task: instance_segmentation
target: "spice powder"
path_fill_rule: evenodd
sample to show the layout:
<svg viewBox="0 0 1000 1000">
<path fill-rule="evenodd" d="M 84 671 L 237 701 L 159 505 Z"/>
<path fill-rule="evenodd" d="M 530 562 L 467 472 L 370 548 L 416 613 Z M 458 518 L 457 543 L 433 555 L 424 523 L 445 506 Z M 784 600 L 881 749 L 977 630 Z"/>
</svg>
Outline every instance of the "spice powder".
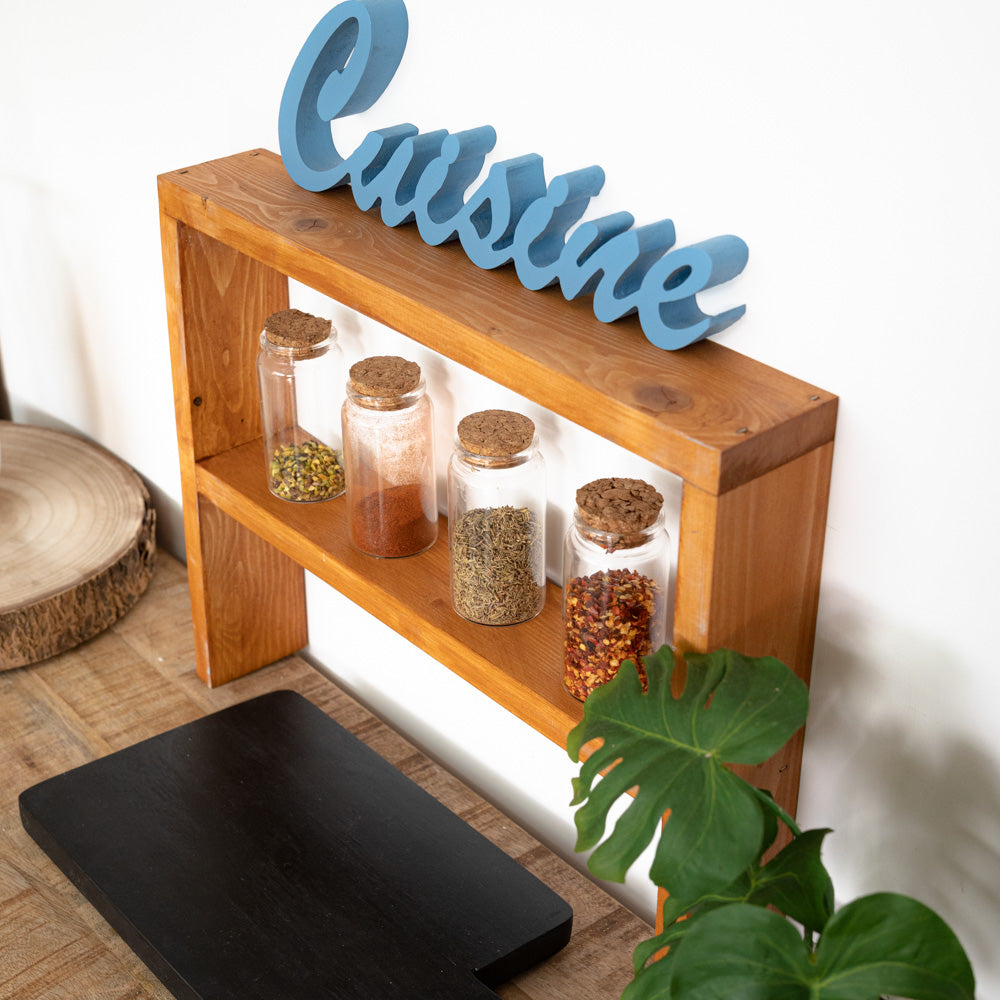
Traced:
<svg viewBox="0 0 1000 1000">
<path fill-rule="evenodd" d="M 422 487 L 416 483 L 408 483 L 371 493 L 358 500 L 354 506 L 350 523 L 353 544 L 362 551 L 373 556 L 392 558 L 412 555 L 423 551 L 432 545 L 437 536 L 437 521 L 428 518 L 424 508 Z"/>
</svg>

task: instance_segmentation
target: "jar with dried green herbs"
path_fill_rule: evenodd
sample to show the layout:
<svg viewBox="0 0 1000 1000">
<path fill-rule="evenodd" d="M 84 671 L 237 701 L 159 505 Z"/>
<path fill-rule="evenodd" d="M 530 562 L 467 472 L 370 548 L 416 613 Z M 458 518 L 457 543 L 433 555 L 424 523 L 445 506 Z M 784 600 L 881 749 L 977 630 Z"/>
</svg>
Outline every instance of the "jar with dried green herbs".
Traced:
<svg viewBox="0 0 1000 1000">
<path fill-rule="evenodd" d="M 527 416 L 511 411 L 494 409 L 471 413 L 459 422 L 448 475 L 449 544 L 451 594 L 454 611 L 468 620 L 485 625 L 511 625 L 531 619 L 541 611 L 545 601 L 545 468 L 533 422 Z"/>
<path fill-rule="evenodd" d="M 607 478 L 594 481 L 577 490 L 574 517 L 565 539 L 563 566 L 564 685 L 573 696 L 583 701 L 596 688 L 614 677 L 625 660 L 632 660 L 644 682 L 642 658 L 666 642 L 666 592 L 669 580 L 669 538 L 663 524 L 662 494 L 641 479 Z"/>
<path fill-rule="evenodd" d="M 257 367 L 267 483 L 272 495 L 291 502 L 314 502 L 330 499 L 344 493 L 345 483 L 340 415 L 344 376 L 342 354 L 331 321 L 291 308 L 269 315 L 260 334 Z"/>
<path fill-rule="evenodd" d="M 347 476 L 347 499 L 349 534 L 353 547 L 369 555 L 385 558 L 411 556 L 425 551 L 435 543 L 439 531 L 434 451 L 434 411 L 419 364 L 397 356 L 372 356 L 351 366 L 342 416 Z"/>
</svg>

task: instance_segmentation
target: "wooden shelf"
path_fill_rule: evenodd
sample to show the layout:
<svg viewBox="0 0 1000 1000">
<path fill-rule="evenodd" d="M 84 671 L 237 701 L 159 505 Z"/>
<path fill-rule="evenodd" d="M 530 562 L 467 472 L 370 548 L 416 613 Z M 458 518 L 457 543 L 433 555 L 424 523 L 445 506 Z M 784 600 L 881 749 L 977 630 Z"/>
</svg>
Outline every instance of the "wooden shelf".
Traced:
<svg viewBox="0 0 1000 1000">
<path fill-rule="evenodd" d="M 595 320 L 589 301 L 566 302 L 558 288 L 535 292 L 522 288 L 511 268 L 481 271 L 454 245 L 428 247 L 411 225 L 387 229 L 376 212 L 360 212 L 347 189 L 316 194 L 296 187 L 273 152 L 254 150 L 164 174 L 158 179 L 165 281 L 198 672 L 207 683 L 217 685 L 299 649 L 307 640 L 303 568 L 312 571 L 558 743 L 580 716 L 580 707 L 561 687 L 560 591 L 551 585 L 545 612 L 531 623 L 497 630 L 469 624 L 453 613 L 448 597 L 446 541 L 412 559 L 381 561 L 351 551 L 335 501 L 328 514 L 277 501 L 264 489 L 254 362 L 258 333 L 269 313 L 288 307 L 288 277 L 301 282 L 664 468 L 683 480 L 675 595 L 674 642 L 682 649 L 738 648 L 751 655 L 777 655 L 809 681 L 837 407 L 836 396 L 707 340 L 678 352 L 662 352 L 648 343 L 634 317 L 606 325 Z M 802 738 L 754 775 L 794 811 Z"/>
<path fill-rule="evenodd" d="M 197 475 L 199 493 L 241 524 L 269 538 L 281 552 L 346 596 L 557 743 L 564 743 L 569 730 L 582 718 L 582 705 L 564 690 L 559 672 L 550 667 L 560 661 L 561 589 L 549 582 L 545 606 L 540 616 L 515 628 L 476 625 L 454 613 L 450 599 L 446 518 L 441 518 L 438 542 L 425 553 L 403 559 L 375 559 L 355 551 L 348 541 L 346 507 L 342 497 L 316 505 L 293 504 L 274 498 L 265 485 L 263 445 L 259 439 L 198 464 Z"/>
</svg>

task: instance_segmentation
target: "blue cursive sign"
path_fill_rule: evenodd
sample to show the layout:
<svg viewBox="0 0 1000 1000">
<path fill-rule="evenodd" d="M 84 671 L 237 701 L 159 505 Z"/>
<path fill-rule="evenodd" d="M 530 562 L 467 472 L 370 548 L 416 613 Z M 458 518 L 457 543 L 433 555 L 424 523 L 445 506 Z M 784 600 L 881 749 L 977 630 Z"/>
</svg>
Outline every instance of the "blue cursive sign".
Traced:
<svg viewBox="0 0 1000 1000">
<path fill-rule="evenodd" d="M 346 0 L 327 13 L 309 35 L 291 70 L 279 108 L 279 140 L 283 162 L 292 180 L 308 190 L 323 191 L 348 183 L 361 210 L 377 207 L 386 226 L 415 222 L 422 240 L 433 246 L 457 239 L 474 264 L 489 269 L 512 263 L 523 286 L 535 291 L 558 283 L 566 299 L 592 294 L 595 317 L 606 323 L 636 312 L 645 336 L 660 349 L 678 349 L 727 328 L 745 313 L 742 305 L 711 316 L 701 311 L 695 294 L 738 276 L 748 260 L 747 244 L 727 234 L 674 250 L 675 230 L 670 219 L 634 228 L 634 218 L 626 211 L 580 223 L 589 201 L 601 191 L 605 177 L 601 167 L 591 166 L 545 180 L 542 158 L 534 153 L 494 163 L 474 191 L 466 197 L 496 143 L 496 131 L 488 125 L 450 134 L 446 129 L 423 133 L 409 123 L 371 131 L 346 158 L 335 147 L 330 122 L 370 109 L 387 88 L 402 58 L 409 30 L 404 0 Z"/>
</svg>

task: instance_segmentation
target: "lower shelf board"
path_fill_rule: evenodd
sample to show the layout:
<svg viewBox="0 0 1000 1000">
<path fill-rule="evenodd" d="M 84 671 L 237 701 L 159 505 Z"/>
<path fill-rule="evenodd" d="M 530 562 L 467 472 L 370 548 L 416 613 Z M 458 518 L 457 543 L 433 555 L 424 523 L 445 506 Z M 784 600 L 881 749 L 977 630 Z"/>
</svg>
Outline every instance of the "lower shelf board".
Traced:
<svg viewBox="0 0 1000 1000">
<path fill-rule="evenodd" d="M 37 784 L 20 795 L 21 818 L 27 831 L 179 1000 L 389 1000 L 427 996 L 449 1000 L 488 1000 L 495 986 L 558 952 L 569 940 L 573 912 L 562 898 L 300 695 L 281 690 L 243 702 Z"/>
<path fill-rule="evenodd" d="M 317 504 L 290 503 L 273 497 L 265 486 L 263 444 L 259 438 L 200 462 L 196 470 L 199 496 L 260 537 L 416 645 L 557 744 L 564 747 L 567 734 L 582 718 L 582 704 L 570 695 L 562 684 L 563 642 L 561 589 L 549 581 L 543 611 L 531 621 L 504 627 L 474 624 L 460 617 L 451 607 L 447 522 L 442 516 L 437 543 L 425 553 L 401 559 L 378 559 L 355 551 L 348 541 L 346 502 L 343 497 Z"/>
</svg>

